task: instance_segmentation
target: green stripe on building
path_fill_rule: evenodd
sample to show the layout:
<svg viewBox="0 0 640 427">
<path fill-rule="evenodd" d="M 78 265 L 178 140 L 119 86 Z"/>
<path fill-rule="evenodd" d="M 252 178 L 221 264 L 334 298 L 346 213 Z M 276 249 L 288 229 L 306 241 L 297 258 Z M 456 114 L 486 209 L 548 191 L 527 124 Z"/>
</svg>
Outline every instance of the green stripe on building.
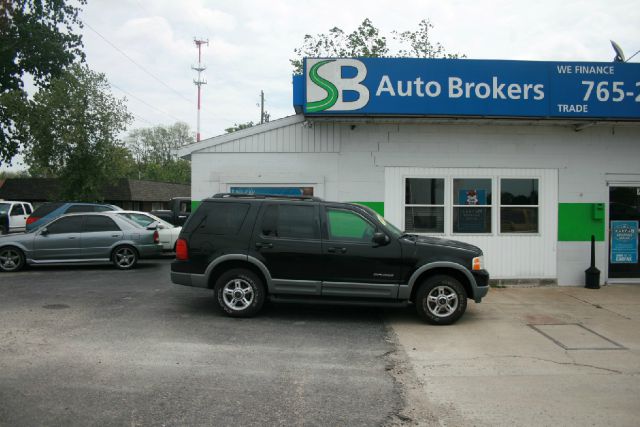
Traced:
<svg viewBox="0 0 640 427">
<path fill-rule="evenodd" d="M 355 201 L 353 202 L 349 202 L 352 203 L 359 204 L 370 208 L 379 214 L 383 216 L 384 216 L 384 202 L 372 202 Z"/>
<path fill-rule="evenodd" d="M 558 241 L 590 241 L 593 234 L 595 237 L 596 241 L 604 241 L 605 237 L 605 217 L 604 215 L 605 203 L 559 203 L 558 212 Z"/>
</svg>

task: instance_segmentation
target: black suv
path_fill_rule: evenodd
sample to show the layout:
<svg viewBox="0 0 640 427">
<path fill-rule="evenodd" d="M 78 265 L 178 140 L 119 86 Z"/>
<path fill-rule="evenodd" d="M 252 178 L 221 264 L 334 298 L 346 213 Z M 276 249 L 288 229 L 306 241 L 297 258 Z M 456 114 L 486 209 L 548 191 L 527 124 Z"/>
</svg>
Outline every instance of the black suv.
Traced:
<svg viewBox="0 0 640 427">
<path fill-rule="evenodd" d="M 482 252 L 479 248 L 462 242 L 403 233 L 373 210 L 357 204 L 327 202 L 314 197 L 254 196 L 231 194 L 218 194 L 203 201 L 184 226 L 176 245 L 176 258 L 171 267 L 171 280 L 177 284 L 213 289 L 219 305 L 229 316 L 246 317 L 257 314 L 266 299 L 279 302 L 304 302 L 369 305 L 401 306 L 413 303 L 422 319 L 434 324 L 452 324 L 465 313 L 468 297 L 478 303 L 488 292 L 489 273 L 484 270 Z"/>
</svg>

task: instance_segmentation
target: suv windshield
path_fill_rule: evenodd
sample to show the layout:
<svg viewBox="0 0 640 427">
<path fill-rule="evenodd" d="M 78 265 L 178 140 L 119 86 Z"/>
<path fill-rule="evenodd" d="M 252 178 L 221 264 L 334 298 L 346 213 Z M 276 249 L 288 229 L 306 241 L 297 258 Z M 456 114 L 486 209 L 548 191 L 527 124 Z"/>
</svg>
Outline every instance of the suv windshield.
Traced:
<svg viewBox="0 0 640 427">
<path fill-rule="evenodd" d="M 357 205 L 364 209 L 371 215 L 378 219 L 379 222 L 386 227 L 389 232 L 394 236 L 392 237 L 398 238 L 403 235 L 402 231 L 394 225 L 388 221 L 381 215 L 372 209 L 367 206 L 361 205 Z"/>
</svg>

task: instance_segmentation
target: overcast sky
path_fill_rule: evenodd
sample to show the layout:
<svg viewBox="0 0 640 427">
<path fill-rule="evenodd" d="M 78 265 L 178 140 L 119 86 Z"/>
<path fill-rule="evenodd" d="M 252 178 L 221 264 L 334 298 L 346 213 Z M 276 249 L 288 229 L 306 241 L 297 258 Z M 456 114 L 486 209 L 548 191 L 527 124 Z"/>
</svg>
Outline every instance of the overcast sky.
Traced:
<svg viewBox="0 0 640 427">
<path fill-rule="evenodd" d="M 376 1 L 344 0 L 305 1 L 301 0 L 90 0 L 82 12 L 84 45 L 90 68 L 106 74 L 117 96 L 127 96 L 129 110 L 136 116 L 131 128 L 185 121 L 196 131 L 196 89 L 192 81 L 196 73 L 189 68 L 198 60 L 193 36 L 209 39 L 210 43 L 203 52 L 208 84 L 203 87 L 202 123 L 201 131 L 203 139 L 223 133 L 225 128 L 235 123 L 259 120 L 259 93 L 264 89 L 267 109 L 273 119 L 293 114 L 290 59 L 294 48 L 301 46 L 304 34 L 324 33 L 335 25 L 350 33 L 366 17 L 385 34 L 416 28 L 421 19 L 428 18 L 435 27 L 431 33 L 433 41 L 442 43 L 449 52 L 463 53 L 473 59 L 565 60 L 570 61 L 611 61 L 615 55 L 608 40 L 615 39 L 629 57 L 640 48 L 640 1 L 582 0 L 491 1 L 413 0 Z M 640 54 L 632 60 L 638 62 Z"/>
</svg>

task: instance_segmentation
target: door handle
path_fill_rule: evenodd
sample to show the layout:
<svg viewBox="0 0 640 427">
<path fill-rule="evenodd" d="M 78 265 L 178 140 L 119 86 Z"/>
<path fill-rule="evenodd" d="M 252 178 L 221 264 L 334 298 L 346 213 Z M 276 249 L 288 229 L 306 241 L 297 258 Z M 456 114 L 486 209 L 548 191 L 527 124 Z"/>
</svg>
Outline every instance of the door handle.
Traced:
<svg viewBox="0 0 640 427">
<path fill-rule="evenodd" d="M 255 244 L 256 248 L 260 249 L 261 248 L 273 248 L 273 244 L 272 243 L 268 243 L 256 242 Z"/>
<path fill-rule="evenodd" d="M 75 236 L 71 236 L 67 238 L 71 240 L 76 239 L 76 237 Z"/>
<path fill-rule="evenodd" d="M 342 248 L 334 247 L 330 247 L 326 250 L 330 253 L 334 253 L 338 252 L 343 254 L 347 252 L 347 248 L 343 247 Z"/>
<path fill-rule="evenodd" d="M 117 234 L 112 234 L 111 237 L 116 237 L 116 238 L 120 236 Z"/>
</svg>

